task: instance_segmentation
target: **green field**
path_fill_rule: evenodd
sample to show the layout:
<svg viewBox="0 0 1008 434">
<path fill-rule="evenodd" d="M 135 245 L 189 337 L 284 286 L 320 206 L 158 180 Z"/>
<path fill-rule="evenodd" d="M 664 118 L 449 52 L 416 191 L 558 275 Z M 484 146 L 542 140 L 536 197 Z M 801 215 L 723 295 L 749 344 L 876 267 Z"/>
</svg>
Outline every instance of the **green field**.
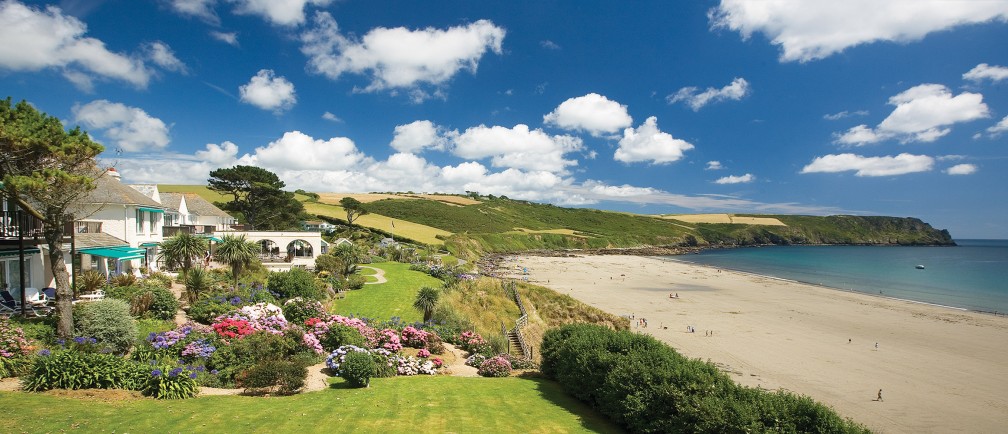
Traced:
<svg viewBox="0 0 1008 434">
<path fill-rule="evenodd" d="M 45 393 L 0 392 L 0 406 L 6 409 L 8 416 L 0 419 L 0 432 L 181 432 L 204 433 L 237 432 L 379 432 L 400 433 L 431 432 L 493 432 L 508 433 L 621 432 L 618 428 L 563 392 L 559 385 L 549 380 L 518 378 L 469 378 L 441 376 L 373 378 L 368 389 L 351 389 L 340 379 L 336 379 L 330 389 L 287 397 L 212 396 L 176 401 L 165 401 L 127 396 L 121 391 L 94 391 L 94 397 L 86 398 L 87 391 L 69 392 L 61 391 Z"/>
<path fill-rule="evenodd" d="M 345 299 L 335 299 L 330 310 L 334 313 L 369 318 L 381 321 L 397 316 L 408 322 L 422 321 L 422 314 L 412 307 L 418 290 L 421 286 L 441 287 L 442 281 L 420 272 L 409 270 L 409 264 L 393 262 L 367 264 L 367 266 L 384 270 L 387 283 L 379 284 L 366 284 L 361 290 L 352 290 L 347 293 Z M 364 270 L 364 273 L 373 274 L 372 270 Z"/>
</svg>

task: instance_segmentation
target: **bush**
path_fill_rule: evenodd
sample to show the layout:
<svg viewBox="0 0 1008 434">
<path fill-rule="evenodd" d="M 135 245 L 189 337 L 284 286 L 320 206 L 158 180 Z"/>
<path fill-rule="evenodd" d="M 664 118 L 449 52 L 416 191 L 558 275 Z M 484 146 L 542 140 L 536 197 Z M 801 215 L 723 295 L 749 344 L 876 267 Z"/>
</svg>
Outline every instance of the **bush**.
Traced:
<svg viewBox="0 0 1008 434">
<path fill-rule="evenodd" d="M 509 377 L 512 371 L 512 367 L 506 356 L 499 355 L 491 358 L 487 359 L 481 363 L 478 369 L 478 374 L 487 377 Z"/>
<path fill-rule="evenodd" d="M 866 432 L 865 428 L 840 417 L 827 407 L 808 398 L 782 392 L 774 393 L 739 386 L 710 363 L 685 358 L 667 345 L 649 336 L 587 324 L 574 324 L 546 331 L 541 347 L 541 373 L 560 383 L 570 394 L 587 403 L 632 432 Z"/>
<path fill-rule="evenodd" d="M 105 286 L 107 282 L 106 276 L 102 273 L 95 270 L 88 270 L 76 276 L 75 283 L 76 287 L 75 294 L 77 296 L 82 293 L 88 293 L 93 292 Z"/>
<path fill-rule="evenodd" d="M 363 337 L 358 329 L 342 324 L 334 324 L 330 326 L 329 330 L 322 335 L 320 342 L 326 351 L 331 351 L 345 345 L 350 345 L 360 347 L 366 346 L 366 339 Z"/>
<path fill-rule="evenodd" d="M 137 278 L 132 274 L 124 273 L 113 276 L 110 280 L 110 284 L 113 286 L 134 286 L 137 282 Z"/>
<path fill-rule="evenodd" d="M 313 318 L 318 318 L 323 319 L 328 317 L 328 313 L 319 301 L 297 297 L 287 300 L 283 305 L 283 312 L 286 319 L 291 323 L 300 325 L 304 325 L 306 320 Z"/>
<path fill-rule="evenodd" d="M 149 294 L 152 300 L 148 310 L 144 316 L 164 320 L 170 320 L 174 318 L 180 306 L 180 302 L 169 289 L 155 286 L 153 287 L 147 287 L 144 294 Z"/>
<path fill-rule="evenodd" d="M 347 289 L 354 290 L 358 290 L 362 289 L 366 282 L 366 278 L 362 276 L 356 274 L 347 277 L 344 284 Z"/>
<path fill-rule="evenodd" d="M 193 304 L 191 304 L 187 313 L 191 320 L 204 324 L 210 324 L 218 317 L 238 309 L 237 307 L 228 302 L 210 298 L 204 298 Z"/>
<path fill-rule="evenodd" d="M 371 354 L 364 352 L 350 351 L 345 357 L 339 368 L 339 374 L 347 380 L 352 385 L 356 387 L 368 387 L 370 378 L 376 374 L 376 367 L 375 362 Z"/>
<path fill-rule="evenodd" d="M 80 303 L 74 306 L 74 318 L 75 334 L 79 336 L 95 337 L 99 344 L 118 354 L 125 354 L 130 348 L 136 339 L 137 330 L 136 323 L 131 315 L 129 306 L 125 301 L 114 299 L 108 299 L 85 303 Z"/>
<path fill-rule="evenodd" d="M 183 367 L 177 367 L 170 370 L 163 366 L 159 366 L 147 372 L 147 379 L 142 389 L 143 394 L 149 396 L 159 399 L 184 399 L 196 396 L 199 390 L 196 379 L 198 374 Z"/>
<path fill-rule="evenodd" d="M 315 354 L 301 343 L 300 335 L 296 336 L 292 334 L 274 334 L 263 332 L 257 332 L 240 339 L 231 340 L 228 345 L 218 345 L 206 363 L 208 369 L 217 370 L 219 379 L 223 385 L 232 385 L 239 374 L 255 365 L 268 360 L 294 360 L 306 366 L 314 363 Z"/>
<path fill-rule="evenodd" d="M 299 268 L 293 268 L 288 271 L 270 273 L 267 284 L 268 289 L 277 294 L 279 298 L 284 299 L 299 297 L 318 300 L 324 297 L 324 292 L 316 284 L 314 275 L 306 270 Z"/>
<path fill-rule="evenodd" d="M 149 287 L 154 286 L 161 287 L 167 289 L 171 289 L 172 279 L 170 275 L 160 272 L 155 272 L 150 274 L 144 279 L 143 284 Z"/>
<path fill-rule="evenodd" d="M 83 389 L 94 388 L 139 390 L 143 376 L 149 374 L 147 367 L 111 354 L 83 352 L 70 349 L 61 349 L 56 351 L 42 350 L 28 373 L 23 379 L 23 389 L 29 391 L 42 391 L 54 389 Z"/>
<path fill-rule="evenodd" d="M 239 374 L 237 384 L 239 386 L 245 388 L 246 393 L 255 394 L 268 394 L 290 395 L 296 393 L 304 386 L 308 372 L 306 366 L 296 361 L 284 360 L 266 360 L 256 364 Z"/>
</svg>

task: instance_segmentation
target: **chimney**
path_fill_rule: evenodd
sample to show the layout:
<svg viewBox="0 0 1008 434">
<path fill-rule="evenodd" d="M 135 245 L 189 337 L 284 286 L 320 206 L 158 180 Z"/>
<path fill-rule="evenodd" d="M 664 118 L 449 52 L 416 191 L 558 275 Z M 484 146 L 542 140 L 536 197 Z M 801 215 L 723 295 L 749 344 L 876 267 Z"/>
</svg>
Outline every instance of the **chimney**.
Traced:
<svg viewBox="0 0 1008 434">
<path fill-rule="evenodd" d="M 121 181 L 121 177 L 114 167 L 109 167 L 107 170 L 107 175 L 114 179 L 118 181 Z"/>
</svg>

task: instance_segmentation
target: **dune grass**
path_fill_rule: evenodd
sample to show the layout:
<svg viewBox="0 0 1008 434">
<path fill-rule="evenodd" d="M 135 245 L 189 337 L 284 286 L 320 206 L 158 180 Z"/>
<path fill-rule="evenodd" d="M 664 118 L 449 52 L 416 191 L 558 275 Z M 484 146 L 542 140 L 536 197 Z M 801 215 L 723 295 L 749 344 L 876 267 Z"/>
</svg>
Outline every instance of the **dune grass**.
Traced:
<svg viewBox="0 0 1008 434">
<path fill-rule="evenodd" d="M 37 393 L 15 392 L 0 392 L 0 406 L 18 415 L 0 419 L 0 432 L 181 432 L 204 433 L 231 432 L 379 432 L 399 433 L 414 432 L 621 432 L 619 428 L 568 395 L 553 381 L 531 378 L 470 378 L 443 376 L 374 378 L 367 389 L 348 389 L 344 380 L 336 379 L 330 389 L 287 397 L 210 396 L 178 401 L 164 401 L 132 396 L 120 391 L 97 391 L 89 398 L 86 391 Z"/>
<path fill-rule="evenodd" d="M 409 264 L 393 262 L 378 263 L 371 264 L 367 266 L 382 269 L 388 282 L 381 284 L 373 284 L 365 285 L 362 289 L 349 291 L 344 299 L 337 299 L 333 301 L 330 311 L 337 314 L 346 315 L 351 315 L 379 320 L 386 320 L 392 317 L 397 316 L 408 322 L 422 321 L 422 314 L 412 307 L 418 290 L 421 286 L 441 287 L 441 281 L 426 274 L 409 269 Z"/>
</svg>

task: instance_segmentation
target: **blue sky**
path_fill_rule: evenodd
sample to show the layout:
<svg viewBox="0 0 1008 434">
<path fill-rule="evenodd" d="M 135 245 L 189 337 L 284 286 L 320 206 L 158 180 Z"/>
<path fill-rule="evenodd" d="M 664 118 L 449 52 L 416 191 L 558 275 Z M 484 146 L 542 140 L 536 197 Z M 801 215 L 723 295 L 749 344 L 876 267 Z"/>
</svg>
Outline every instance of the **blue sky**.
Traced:
<svg viewBox="0 0 1008 434">
<path fill-rule="evenodd" d="M 134 0 L 35 2 L 0 0 L 0 85 L 5 96 L 26 100 L 69 125 L 80 125 L 105 146 L 104 163 L 116 166 L 127 182 L 204 184 L 210 170 L 243 163 L 275 171 L 289 187 L 321 192 L 415 191 L 460 193 L 467 190 L 555 204 L 649 213 L 732 212 L 916 216 L 961 238 L 1008 238 L 1008 1 L 777 1 L 603 2 L 393 2 L 340 0 Z"/>
</svg>

